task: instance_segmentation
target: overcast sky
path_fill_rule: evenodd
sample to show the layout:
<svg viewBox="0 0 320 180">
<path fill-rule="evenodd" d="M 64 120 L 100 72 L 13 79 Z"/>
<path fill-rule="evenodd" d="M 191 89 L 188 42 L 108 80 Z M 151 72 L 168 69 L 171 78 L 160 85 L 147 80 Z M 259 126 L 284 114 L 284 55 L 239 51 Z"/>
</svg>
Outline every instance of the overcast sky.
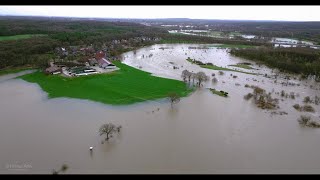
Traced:
<svg viewBox="0 0 320 180">
<path fill-rule="evenodd" d="M 0 6 L 0 15 L 26 15 L 49 16 L 87 17 L 121 18 L 181 18 L 204 19 L 220 19 L 243 20 L 274 20 L 297 21 L 320 21 L 320 6 Z"/>
</svg>

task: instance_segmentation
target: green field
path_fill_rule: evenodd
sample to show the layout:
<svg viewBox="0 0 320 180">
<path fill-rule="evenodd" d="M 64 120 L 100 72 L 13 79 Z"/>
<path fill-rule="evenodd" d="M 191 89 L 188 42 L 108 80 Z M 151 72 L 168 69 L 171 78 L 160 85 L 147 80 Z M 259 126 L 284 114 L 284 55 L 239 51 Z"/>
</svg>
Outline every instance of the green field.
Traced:
<svg viewBox="0 0 320 180">
<path fill-rule="evenodd" d="M 19 77 L 29 82 L 38 83 L 42 89 L 48 93 L 49 98 L 62 97 L 68 97 L 73 98 L 86 99 L 101 102 L 107 104 L 119 105 L 124 104 L 131 104 L 136 102 L 140 102 L 148 100 L 152 100 L 166 97 L 169 92 L 176 92 L 182 97 L 187 95 L 192 92 L 192 89 L 188 89 L 186 84 L 184 82 L 176 80 L 168 79 L 152 76 L 150 73 L 139 70 L 121 63 L 122 62 L 114 62 L 115 65 L 120 68 L 120 70 L 107 74 L 102 74 L 70 78 L 63 77 L 59 75 L 46 75 L 41 72 L 37 72 Z"/>
<path fill-rule="evenodd" d="M 235 65 L 227 65 L 230 66 L 237 67 L 247 69 L 255 69 L 250 66 L 245 64 L 237 64 Z"/>
<path fill-rule="evenodd" d="M 33 69 L 32 67 L 18 67 L 20 68 L 16 68 L 8 69 L 10 68 L 0 70 L 0 76 L 3 75 L 14 73 L 17 73 L 21 71 Z"/>
<path fill-rule="evenodd" d="M 0 36 L 0 41 L 14 40 L 25 39 L 38 36 L 43 36 L 45 35 L 37 34 L 24 34 L 26 35 L 22 35 L 6 36 Z"/>
<path fill-rule="evenodd" d="M 225 48 L 250 48 L 255 47 L 257 46 L 248 45 L 234 44 L 224 44 L 220 45 L 211 45 L 208 47 L 212 47 Z"/>
</svg>

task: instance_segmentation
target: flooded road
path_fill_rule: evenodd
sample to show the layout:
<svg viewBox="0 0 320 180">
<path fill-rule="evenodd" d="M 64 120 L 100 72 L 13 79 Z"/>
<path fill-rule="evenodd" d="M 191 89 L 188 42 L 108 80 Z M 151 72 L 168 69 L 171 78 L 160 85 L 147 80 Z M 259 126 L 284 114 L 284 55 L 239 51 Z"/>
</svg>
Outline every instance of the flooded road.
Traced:
<svg viewBox="0 0 320 180">
<path fill-rule="evenodd" d="M 65 173 L 320 173 L 319 143 L 320 129 L 304 128 L 299 126 L 297 119 L 302 113 L 297 111 L 291 106 L 295 103 L 300 103 L 305 95 L 315 96 L 320 91 L 308 88 L 312 84 L 318 89 L 318 85 L 311 81 L 300 81 L 301 86 L 284 87 L 280 84 L 271 83 L 273 80 L 264 77 L 226 71 L 224 76 L 217 75 L 217 71 L 203 69 L 186 61 L 186 55 L 200 60 L 202 50 L 182 50 L 186 45 L 165 45 L 174 49 L 159 49 L 162 45 L 156 45 L 138 50 L 135 54 L 131 52 L 124 54 L 124 63 L 137 67 L 142 66 L 142 70 L 148 71 L 160 76 L 176 79 L 180 79 L 181 71 L 186 68 L 195 72 L 202 70 L 209 75 L 214 71 L 219 81 L 216 85 L 206 81 L 203 87 L 181 101 L 172 108 L 167 100 L 162 100 L 139 103 L 125 106 L 112 106 L 85 100 L 62 98 L 48 99 L 46 93 L 36 84 L 26 82 L 20 79 L 13 79 L 0 82 L 0 115 L 0 173 L 51 173 L 53 169 L 58 169 L 64 162 L 71 168 Z M 281 110 L 286 111 L 289 115 L 272 115 L 265 110 L 258 109 L 251 101 L 244 100 L 243 96 L 253 89 L 243 87 L 245 83 L 258 85 L 268 90 L 274 89 L 278 91 L 284 88 L 288 91 L 300 92 L 300 96 L 295 99 L 286 99 L 279 104 Z M 201 61 L 212 62 L 216 65 L 223 66 L 245 61 L 241 59 L 232 57 L 222 49 L 213 49 L 211 53 L 203 53 Z M 101 144 L 102 137 L 98 134 L 99 127 L 104 123 L 110 122 L 123 126 L 122 131 L 107 143 Z M 229 92 L 230 97 L 226 98 L 211 94 L 205 87 L 214 87 Z M 313 105 L 317 112 L 309 114 L 315 117 L 319 117 L 320 107 Z M 269 72 L 272 71 L 265 67 L 254 71 Z M 154 54 L 149 58 L 139 58 L 144 54 Z M 18 165 L 29 165 L 25 168 L 11 168 Z M 185 68 L 174 69 L 170 62 L 174 62 L 176 66 Z M 231 78 L 230 73 L 238 75 L 237 79 Z M 94 148 L 92 154 L 88 151 L 90 146 Z M 239 82 L 241 86 L 234 85 Z"/>
</svg>

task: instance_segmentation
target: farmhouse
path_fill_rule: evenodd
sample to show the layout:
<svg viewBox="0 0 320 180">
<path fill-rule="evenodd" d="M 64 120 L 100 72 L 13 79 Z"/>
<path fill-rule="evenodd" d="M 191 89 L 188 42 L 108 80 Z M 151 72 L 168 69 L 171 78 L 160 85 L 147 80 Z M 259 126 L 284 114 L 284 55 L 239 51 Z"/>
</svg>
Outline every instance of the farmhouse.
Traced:
<svg viewBox="0 0 320 180">
<path fill-rule="evenodd" d="M 98 64 L 98 61 L 94 58 L 90 59 L 89 60 L 89 64 L 90 66 L 94 66 Z"/>
<path fill-rule="evenodd" d="M 117 67 L 116 66 L 112 64 L 112 63 L 108 61 L 104 58 L 100 58 L 102 59 L 98 59 L 98 63 L 100 68 L 109 69 Z"/>
<path fill-rule="evenodd" d="M 96 57 L 97 62 L 100 68 L 108 69 L 112 69 L 116 67 L 116 66 L 111 63 L 110 61 L 106 60 L 106 54 L 102 51 L 98 51 L 100 52 L 97 52 L 95 57 Z"/>
</svg>

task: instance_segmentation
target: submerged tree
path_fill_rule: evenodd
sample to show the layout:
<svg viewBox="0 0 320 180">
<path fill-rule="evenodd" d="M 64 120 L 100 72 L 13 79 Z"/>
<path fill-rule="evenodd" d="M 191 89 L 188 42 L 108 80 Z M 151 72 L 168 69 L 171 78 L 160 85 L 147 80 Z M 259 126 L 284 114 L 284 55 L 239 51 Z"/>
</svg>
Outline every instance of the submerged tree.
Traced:
<svg viewBox="0 0 320 180">
<path fill-rule="evenodd" d="M 187 70 L 183 70 L 181 76 L 182 77 L 184 82 L 185 82 L 188 76 L 188 74 L 189 74 L 191 73 Z M 190 79 L 189 80 L 190 82 Z"/>
<path fill-rule="evenodd" d="M 52 171 L 53 175 L 56 175 L 60 173 L 61 172 L 67 172 L 65 171 L 69 168 L 67 164 L 63 164 L 59 170 L 58 171 L 54 169 L 53 168 L 53 173 Z"/>
<path fill-rule="evenodd" d="M 205 81 L 209 80 L 208 79 L 207 75 L 203 72 L 201 72 L 203 71 L 199 72 L 196 74 L 196 78 L 198 81 L 198 86 L 200 87 L 202 82 Z"/>
<path fill-rule="evenodd" d="M 177 93 L 173 92 L 172 92 L 168 94 L 168 99 L 169 99 L 171 103 L 171 107 L 173 107 L 173 104 L 175 104 L 179 102 L 180 101 L 180 97 Z"/>
<path fill-rule="evenodd" d="M 108 141 L 112 136 L 113 138 L 112 134 L 116 132 L 120 132 L 121 126 L 118 126 L 118 127 L 115 125 L 111 123 L 107 123 L 109 124 L 104 124 L 100 127 L 99 131 L 100 135 L 101 136 L 105 134 L 107 136 L 105 140 Z"/>
</svg>

